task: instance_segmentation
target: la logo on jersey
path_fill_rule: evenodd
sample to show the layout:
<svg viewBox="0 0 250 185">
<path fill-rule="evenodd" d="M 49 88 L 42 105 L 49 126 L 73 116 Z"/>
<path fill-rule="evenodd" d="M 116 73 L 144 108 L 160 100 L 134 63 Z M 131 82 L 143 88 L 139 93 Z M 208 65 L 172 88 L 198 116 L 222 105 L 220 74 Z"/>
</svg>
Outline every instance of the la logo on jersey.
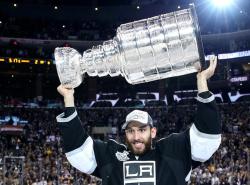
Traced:
<svg viewBox="0 0 250 185">
<path fill-rule="evenodd" d="M 138 183 L 141 185 L 156 185 L 156 174 L 155 169 L 156 171 L 155 165 L 155 161 L 127 161 L 123 163 L 123 169 L 124 185 L 138 185 Z"/>
</svg>

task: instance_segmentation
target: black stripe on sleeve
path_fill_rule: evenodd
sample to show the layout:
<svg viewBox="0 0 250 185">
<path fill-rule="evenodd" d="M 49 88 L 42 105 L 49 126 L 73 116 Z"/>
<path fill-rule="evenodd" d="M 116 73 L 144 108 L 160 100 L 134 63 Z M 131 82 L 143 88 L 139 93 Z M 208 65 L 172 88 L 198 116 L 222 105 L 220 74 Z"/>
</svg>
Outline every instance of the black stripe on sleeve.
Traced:
<svg viewBox="0 0 250 185">
<path fill-rule="evenodd" d="M 195 125 L 198 130 L 203 133 L 210 134 L 220 134 L 221 132 L 221 122 L 219 113 L 218 108 L 215 102 L 215 100 L 212 101 L 208 103 L 204 103 L 200 102 L 198 104 L 197 113 L 195 121 Z M 199 94 L 200 97 L 205 99 L 210 97 L 211 95 L 212 97 L 212 93 L 208 91 L 207 91 Z"/>
<path fill-rule="evenodd" d="M 76 149 L 83 145 L 85 141 L 88 137 L 88 135 L 84 128 L 83 127 L 81 122 L 78 116 L 76 115 L 73 119 L 68 122 L 58 122 L 58 124 L 62 137 L 63 143 L 63 147 L 66 153 Z M 65 109 L 65 114 L 64 118 L 66 118 L 70 116 L 76 111 L 74 107 L 69 107 Z"/>
</svg>

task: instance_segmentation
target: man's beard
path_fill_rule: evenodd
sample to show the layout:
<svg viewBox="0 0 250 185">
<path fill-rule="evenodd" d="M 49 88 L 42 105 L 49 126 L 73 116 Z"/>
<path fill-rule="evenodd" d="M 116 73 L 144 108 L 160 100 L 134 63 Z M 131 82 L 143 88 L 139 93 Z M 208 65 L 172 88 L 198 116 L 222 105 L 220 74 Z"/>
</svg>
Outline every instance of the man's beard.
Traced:
<svg viewBox="0 0 250 185">
<path fill-rule="evenodd" d="M 133 146 L 132 145 L 134 144 L 131 144 L 136 141 L 136 140 L 132 141 L 132 143 L 128 141 L 126 136 L 126 143 L 129 150 L 135 155 L 142 155 L 144 154 L 151 149 L 152 143 L 151 136 L 145 141 L 138 140 L 140 142 L 142 142 L 145 146 L 145 147 L 142 151 L 138 150 L 134 150 Z"/>
</svg>

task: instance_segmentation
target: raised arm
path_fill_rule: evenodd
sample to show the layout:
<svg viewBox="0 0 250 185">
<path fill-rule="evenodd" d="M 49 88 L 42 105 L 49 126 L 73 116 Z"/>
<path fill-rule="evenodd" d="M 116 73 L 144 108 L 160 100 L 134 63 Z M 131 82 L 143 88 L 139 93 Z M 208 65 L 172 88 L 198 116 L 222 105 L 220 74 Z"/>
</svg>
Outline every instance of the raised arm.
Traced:
<svg viewBox="0 0 250 185">
<path fill-rule="evenodd" d="M 198 101 L 197 114 L 195 122 L 191 127 L 190 130 L 191 153 L 193 161 L 198 161 L 203 162 L 209 159 L 218 148 L 221 142 L 221 129 L 220 116 L 214 99 L 214 95 L 208 89 L 207 81 L 214 73 L 217 63 L 217 57 L 214 56 L 210 61 L 209 67 L 205 71 L 198 72 L 197 77 L 197 82 L 198 94 L 197 99 Z"/>
<path fill-rule="evenodd" d="M 57 89 L 59 93 L 63 96 L 64 100 L 65 110 L 62 114 L 58 115 L 56 119 L 57 119 L 58 125 L 60 129 L 63 141 L 63 145 L 65 152 L 67 158 L 71 165 L 83 172 L 90 174 L 96 169 L 97 165 L 94 153 L 93 142 L 92 138 L 90 137 L 84 129 L 78 116 L 75 108 L 74 101 L 74 89 L 70 89 L 63 87 L 65 86 L 60 85 Z"/>
</svg>

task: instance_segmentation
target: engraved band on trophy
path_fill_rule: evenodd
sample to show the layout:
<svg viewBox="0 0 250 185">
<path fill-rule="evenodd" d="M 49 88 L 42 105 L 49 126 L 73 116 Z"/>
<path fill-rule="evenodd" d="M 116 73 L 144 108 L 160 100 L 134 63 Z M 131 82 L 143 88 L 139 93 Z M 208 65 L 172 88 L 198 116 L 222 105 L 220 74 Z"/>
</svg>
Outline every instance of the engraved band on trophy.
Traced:
<svg viewBox="0 0 250 185">
<path fill-rule="evenodd" d="M 95 46 L 91 49 L 84 51 L 82 55 L 74 49 L 69 47 L 61 47 L 55 49 L 55 59 L 57 71 L 61 84 L 74 88 L 80 85 L 83 79 L 83 74 L 86 73 L 90 76 L 97 76 L 101 77 L 106 75 L 115 76 L 122 75 L 129 83 L 134 84 L 142 83 L 177 76 L 188 74 L 195 72 L 201 68 L 201 64 L 204 60 L 202 45 L 200 38 L 198 23 L 194 8 L 190 8 L 153 17 L 121 25 L 118 27 L 116 36 L 111 40 L 106 41 L 101 45 Z"/>
</svg>

